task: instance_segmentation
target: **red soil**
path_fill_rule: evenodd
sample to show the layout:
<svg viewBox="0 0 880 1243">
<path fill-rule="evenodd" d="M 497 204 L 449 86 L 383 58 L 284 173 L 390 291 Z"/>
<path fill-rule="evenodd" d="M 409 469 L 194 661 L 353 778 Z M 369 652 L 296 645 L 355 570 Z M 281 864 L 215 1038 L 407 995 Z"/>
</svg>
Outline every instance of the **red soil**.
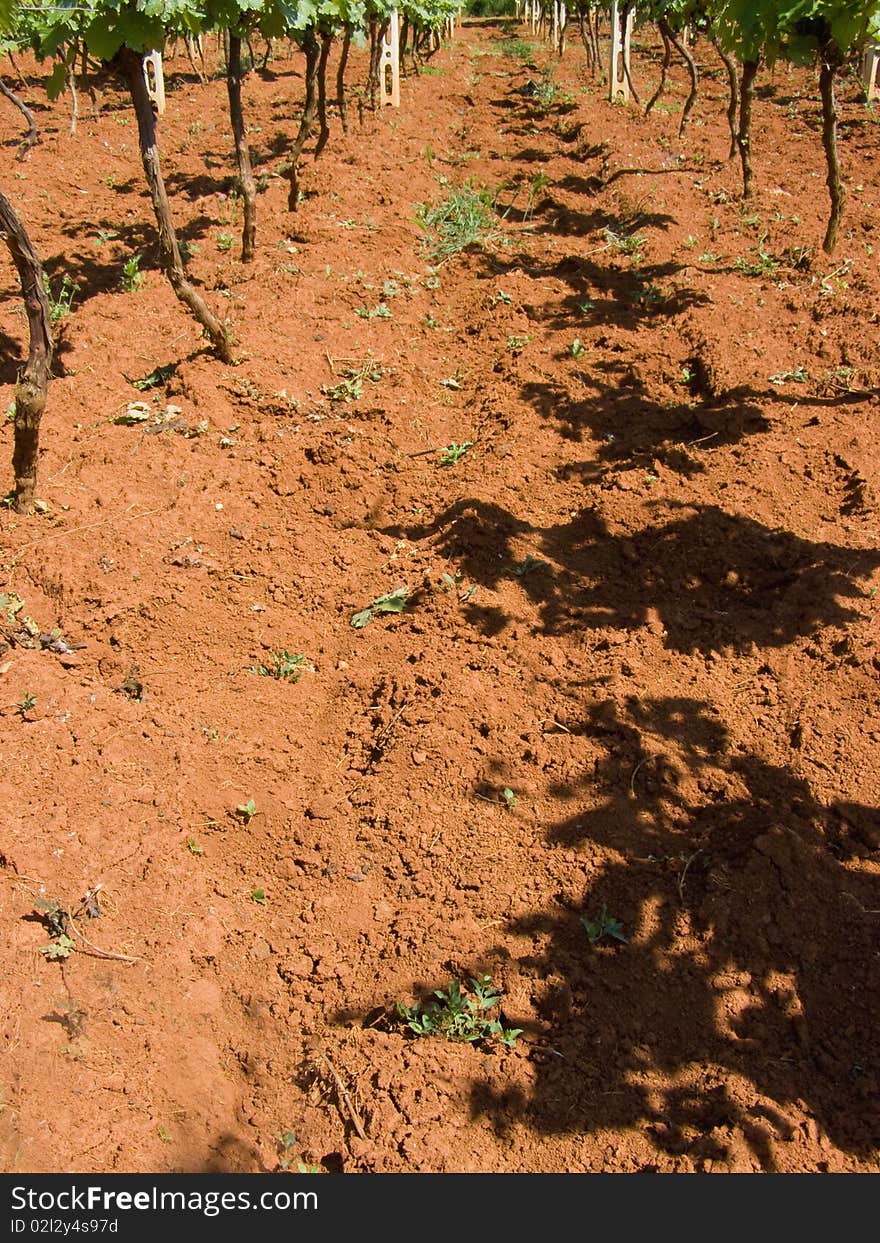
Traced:
<svg viewBox="0 0 880 1243">
<path fill-rule="evenodd" d="M 703 44 L 703 90 L 685 141 L 676 138 L 684 74 L 654 116 L 608 104 L 575 45 L 553 69 L 564 96 L 545 109 L 525 85 L 541 76 L 501 49 L 499 29 L 472 24 L 404 87 L 402 109 L 353 122 L 302 175 L 309 196 L 291 217 L 280 168 L 302 86 L 300 59 L 280 59 L 245 84 L 261 194 L 256 263 L 239 264 L 224 81 L 198 85 L 183 57 L 172 61 L 161 133 L 166 173 L 194 275 L 235 333 L 239 366 L 217 364 L 161 276 L 131 111 L 113 86 L 71 139 L 64 102 L 45 106 L 34 67 L 27 89 L 44 136 L 22 165 L 12 161 L 19 116 L 4 107 L 5 180 L 58 289 L 65 273 L 80 286 L 72 314 L 59 323 L 58 361 L 43 430 L 38 515 L 0 511 L 0 590 L 23 600 L 0 654 L 4 1073 L 0 1109 L 0 1164 L 8 1171 L 257 1171 L 303 1162 L 341 1171 L 877 1170 L 880 853 L 877 444 L 878 152 L 875 117 L 843 87 L 842 156 L 850 193 L 838 254 L 819 250 L 827 207 L 815 81 L 805 69 L 764 78 L 755 121 L 756 198 L 744 208 L 725 130 L 723 77 Z M 524 1030 L 512 1047 L 417 1038 L 394 1021 L 394 1006 L 481 972 L 500 988 L 504 1023 Z M 416 208 L 468 180 L 501 192 L 497 237 L 433 269 L 423 249 Z M 25 336 L 12 265 L 2 260 L 5 411 Z M 76 949 L 50 961 L 42 899 L 74 913 Z M 412 592 L 407 610 L 353 629 L 351 615 L 402 584 Z M 313 663 L 295 684 L 252 672 L 286 649 Z M 605 907 L 628 939 L 590 942 L 583 923 Z M 25 613 L 75 650 L 41 650 L 20 624 Z M 358 400 L 331 401 L 326 390 L 369 363 Z M 119 290 L 123 261 L 142 251 L 143 289 Z M 173 363 L 168 383 L 142 394 L 128 382 Z M 11 488 L 11 423 L 3 422 L 0 491 Z M 136 399 L 147 402 L 151 421 L 128 427 L 114 421 Z M 634 62 L 646 90 L 659 73 L 653 47 Z M 439 467 L 438 448 L 473 441 L 457 465 Z M 100 915 L 89 919 L 79 900 L 97 884 Z M 606 233 L 645 239 L 637 255 Z"/>
</svg>

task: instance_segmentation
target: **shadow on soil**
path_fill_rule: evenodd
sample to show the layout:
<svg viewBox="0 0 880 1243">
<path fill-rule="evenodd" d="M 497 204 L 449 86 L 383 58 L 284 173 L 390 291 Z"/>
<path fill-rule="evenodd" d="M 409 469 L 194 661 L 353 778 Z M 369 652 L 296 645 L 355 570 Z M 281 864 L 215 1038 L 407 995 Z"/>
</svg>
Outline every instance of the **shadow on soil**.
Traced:
<svg viewBox="0 0 880 1243">
<path fill-rule="evenodd" d="M 784 531 L 772 530 L 745 516 L 728 514 L 718 507 L 657 501 L 654 522 L 632 536 L 612 533 L 594 510 L 587 510 L 558 525 L 538 528 L 492 502 L 463 499 L 449 507 L 428 524 L 388 527 L 384 533 L 413 542 L 429 539 L 472 584 L 494 591 L 504 579 L 516 580 L 537 609 L 540 633 L 586 637 L 590 631 L 629 630 L 659 620 L 666 648 L 681 652 L 748 652 L 753 646 L 777 648 L 826 626 L 845 626 L 862 615 L 846 603 L 863 597 L 858 581 L 880 565 L 880 550 L 870 546 L 862 549 L 806 540 Z M 486 632 L 481 608 L 475 603 L 466 606 L 470 621 Z M 490 621 L 489 633 L 496 633 L 510 621 L 503 614 Z M 524 561 L 520 549 L 530 549 Z"/>
<path fill-rule="evenodd" d="M 842 1150 L 867 1157 L 880 1137 L 880 1063 L 875 1040 L 880 997 L 872 988 L 880 891 L 876 878 L 847 867 L 848 860 L 880 845 L 880 811 L 853 803 L 825 805 L 812 791 L 805 705 L 790 720 L 790 761 L 778 762 L 740 746 L 713 706 L 692 697 L 612 697 L 605 677 L 585 677 L 565 685 L 570 708 L 559 726 L 582 741 L 582 778 L 550 786 L 548 796 L 571 803 L 571 815 L 545 828 L 547 842 L 584 856 L 584 889 L 509 925 L 526 946 L 517 968 L 531 978 L 545 1027 L 531 1054 L 539 1069 L 530 1098 L 497 1092 L 488 1080 L 473 1082 L 470 1108 L 502 1133 L 518 1120 L 545 1134 L 636 1128 L 666 1157 L 685 1155 L 700 1168 L 753 1162 L 775 1170 L 774 1146 L 782 1140 L 795 1144 L 803 1113 Z M 684 653 L 745 652 L 811 638 L 807 653 L 818 661 L 847 661 L 848 639 L 828 644 L 820 632 L 863 618 L 854 603 L 865 595 L 856 580 L 880 566 L 880 550 L 810 541 L 715 507 L 657 503 L 654 522 L 633 536 L 615 535 L 592 510 L 557 525 L 539 529 L 494 503 L 462 499 L 427 525 L 389 530 L 414 542 L 430 538 L 469 580 L 491 591 L 509 578 L 534 602 L 543 634 L 571 634 L 599 652 L 614 643 L 614 633 L 650 624 L 668 648 Z M 603 907 L 623 924 L 628 944 L 601 939 L 591 944 L 581 917 L 595 921 Z M 470 621 L 488 635 L 511 623 L 502 608 L 469 604 Z M 589 870 L 594 856 L 614 861 Z"/>
<path fill-rule="evenodd" d="M 516 971 L 530 980 L 543 1028 L 532 1042 L 533 1089 L 498 1090 L 487 1075 L 471 1083 L 470 1110 L 502 1135 L 521 1123 L 544 1135 L 638 1130 L 664 1158 L 686 1156 L 700 1168 L 758 1165 L 774 1171 L 780 1143 L 793 1145 L 787 1168 L 797 1167 L 802 1125 L 846 1152 L 869 1158 L 880 1140 L 877 961 L 878 877 L 849 864 L 880 848 L 880 809 L 819 798 L 812 783 L 821 764 L 811 758 L 809 698 L 774 726 L 765 751 L 741 744 L 716 707 L 690 694 L 630 695 L 589 672 L 589 659 L 638 627 L 647 627 L 668 650 L 705 657 L 773 652 L 799 641 L 806 656 L 831 668 L 858 659 L 845 628 L 865 619 L 863 579 L 880 565 L 880 550 L 811 540 L 715 505 L 643 500 L 659 481 L 653 458 L 686 475 L 701 469 L 695 441 L 734 445 L 769 426 L 764 412 L 780 395 L 741 389 L 699 402 L 660 403 L 640 382 L 624 357 L 578 376 L 586 395 L 575 400 L 561 387 L 531 381 L 522 393 L 566 439 L 599 443 L 588 460 L 565 469 L 591 483 L 632 492 L 643 521 L 636 533 L 611 530 L 597 505 L 542 527 L 492 501 L 459 499 L 430 521 L 386 528 L 386 534 L 432 545 L 480 593 L 464 607 L 470 622 L 488 636 L 504 631 L 514 619 L 484 595 L 515 583 L 534 608 L 538 632 L 579 640 L 587 673 L 557 684 L 568 703 L 558 729 L 578 739 L 579 776 L 555 781 L 545 793 L 571 810 L 543 828 L 546 842 L 572 856 L 572 883 L 555 901 L 507 924 L 507 933 L 523 940 Z M 696 295 L 669 287 L 680 270 L 673 265 L 600 267 L 583 255 L 546 268 L 518 257 L 509 263 L 536 278 L 560 278 L 572 292 L 548 310 L 525 309 L 569 329 L 586 313 L 605 324 L 631 324 L 636 314 L 678 314 Z M 536 211 L 538 227 L 576 236 L 613 226 L 604 212 L 575 213 L 548 196 Z M 602 911 L 621 923 L 627 942 L 593 936 Z M 510 956 L 510 939 L 487 952 L 483 970 Z M 544 157 L 527 146 L 519 158 L 533 169 Z M 595 182 L 581 178 L 563 187 L 592 193 Z M 498 100 L 498 108 L 517 123 L 511 100 Z M 635 295 L 646 287 L 658 291 L 639 307 Z M 493 276 L 509 267 L 482 256 Z M 843 489 L 828 508 L 845 504 Z"/>
<path fill-rule="evenodd" d="M 880 888 L 876 878 L 846 868 L 856 836 L 866 832 L 880 842 L 880 812 L 870 807 L 820 805 L 797 765 L 775 765 L 739 746 L 706 704 L 684 697 L 586 704 L 569 726 L 588 740 L 594 758 L 581 782 L 554 791 L 582 807 L 547 829 L 547 839 L 570 849 L 598 845 L 620 858 L 588 881 L 580 901 L 560 899 L 557 907 L 515 922 L 509 931 L 544 947 L 519 961 L 542 995 L 548 1047 L 536 1044 L 537 1079 L 529 1101 L 498 1099 L 487 1081 L 472 1084 L 471 1111 L 505 1128 L 517 1117 L 545 1134 L 636 1127 L 665 1154 L 727 1164 L 744 1144 L 764 1170 L 775 1170 L 772 1141 L 798 1141 L 797 1126 L 785 1116 L 787 1103 L 806 1115 L 843 1150 L 868 1157 L 880 1138 L 880 1116 L 876 1107 L 880 1063 L 875 1036 L 880 1014 L 880 995 L 872 988 Z M 603 907 L 623 924 L 628 944 L 605 938 L 591 944 L 581 917 L 595 922 Z M 676 1085 L 660 1092 L 657 1076 Z"/>
</svg>

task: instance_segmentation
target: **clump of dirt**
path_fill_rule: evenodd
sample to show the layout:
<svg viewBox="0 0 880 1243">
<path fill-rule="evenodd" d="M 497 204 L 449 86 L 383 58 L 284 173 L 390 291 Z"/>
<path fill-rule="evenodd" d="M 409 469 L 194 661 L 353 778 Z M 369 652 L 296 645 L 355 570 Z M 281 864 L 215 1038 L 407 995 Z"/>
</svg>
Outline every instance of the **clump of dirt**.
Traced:
<svg viewBox="0 0 880 1243">
<path fill-rule="evenodd" d="M 826 208 L 816 89 L 808 70 L 786 70 L 764 84 L 755 121 L 756 196 L 746 207 L 727 150 L 724 80 L 708 60 L 687 140 L 676 138 L 684 75 L 649 118 L 609 103 L 574 46 L 558 62 L 541 46 L 527 68 L 495 25 L 471 23 L 404 87 L 402 109 L 363 115 L 300 172 L 304 198 L 291 216 L 280 168 L 302 86 L 302 64 L 282 57 L 246 80 L 245 97 L 260 193 L 257 260 L 241 265 L 224 81 L 198 85 L 185 59 L 170 60 L 162 155 L 192 273 L 231 324 L 238 365 L 219 365 L 162 280 L 131 113 L 112 84 L 71 139 L 63 102 L 47 105 L 33 64 L 26 85 L 43 133 L 11 188 L 55 289 L 76 283 L 72 312 L 58 321 L 58 360 L 43 431 L 36 516 L 0 511 L 0 674 L 5 1077 L 0 1115 L 0 1161 L 6 1170 L 251 1171 L 311 1167 L 349 1171 L 864 1171 L 878 1168 L 878 991 L 873 987 L 880 866 L 877 444 L 877 152 L 869 117 L 850 86 L 842 89 L 842 160 L 852 189 L 838 255 L 820 254 Z M 488 237 L 441 261 L 430 259 L 418 211 L 470 183 L 495 205 Z M 488 976 L 497 1028 L 448 1025 L 461 1039 L 420 1036 L 403 1018 Z M 1 312 L 8 405 L 25 329 L 8 263 Z M 634 58 L 646 89 L 659 78 L 659 49 L 649 41 Z M 145 280 L 135 293 L 119 288 L 124 265 L 137 253 Z M 15 144 L 17 116 L 2 113 L 2 141 Z M 12 425 L 0 429 L 8 491 Z M 558 91 L 527 89 L 544 66 Z"/>
</svg>

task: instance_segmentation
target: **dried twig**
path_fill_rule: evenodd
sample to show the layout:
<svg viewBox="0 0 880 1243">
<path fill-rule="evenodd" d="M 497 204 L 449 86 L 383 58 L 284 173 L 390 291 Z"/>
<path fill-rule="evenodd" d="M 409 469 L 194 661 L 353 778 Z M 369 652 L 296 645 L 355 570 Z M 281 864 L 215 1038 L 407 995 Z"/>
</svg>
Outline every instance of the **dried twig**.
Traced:
<svg viewBox="0 0 880 1243">
<path fill-rule="evenodd" d="M 702 851 L 698 849 L 687 859 L 681 872 L 677 879 L 677 885 L 680 901 L 683 906 L 684 902 L 683 890 L 684 883 L 688 870 L 691 864 Z"/>
<path fill-rule="evenodd" d="M 635 780 L 637 775 L 644 765 L 652 761 L 656 758 L 654 755 L 646 755 L 635 767 L 631 775 L 630 784 L 630 793 L 633 798 L 637 797 L 637 793 L 635 787 Z"/>
<path fill-rule="evenodd" d="M 341 1100 L 345 1106 L 354 1127 L 360 1139 L 366 1140 L 367 1136 L 362 1121 L 340 1076 L 328 1055 L 324 1053 L 324 1058 Z"/>
<path fill-rule="evenodd" d="M 67 911 L 67 921 L 74 936 L 86 946 L 91 953 L 101 958 L 129 963 L 133 963 L 144 960 L 139 958 L 102 950 L 91 942 L 77 928 L 71 913 Z"/>
</svg>

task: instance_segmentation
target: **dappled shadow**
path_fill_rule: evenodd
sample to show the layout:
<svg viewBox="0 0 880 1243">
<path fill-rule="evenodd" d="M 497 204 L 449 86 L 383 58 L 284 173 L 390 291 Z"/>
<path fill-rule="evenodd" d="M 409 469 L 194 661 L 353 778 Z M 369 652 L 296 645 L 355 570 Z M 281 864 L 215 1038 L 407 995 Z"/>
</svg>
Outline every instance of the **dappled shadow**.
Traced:
<svg viewBox="0 0 880 1243">
<path fill-rule="evenodd" d="M 840 1149 L 868 1156 L 880 1137 L 880 1119 L 874 1106 L 880 1063 L 875 1034 L 880 1014 L 880 994 L 871 987 L 880 896 L 877 878 L 845 867 L 849 840 L 841 811 L 823 805 L 793 761 L 775 764 L 743 747 L 707 705 L 686 697 L 579 703 L 572 689 L 569 712 L 559 724 L 582 738 L 583 779 L 558 783 L 550 792 L 574 804 L 569 818 L 547 827 L 547 840 L 593 858 L 596 844 L 612 862 L 588 875 L 581 895 L 514 921 L 509 930 L 524 941 L 523 964 L 533 977 L 551 1054 L 536 1043 L 537 1080 L 530 1100 L 516 1105 L 521 1118 L 545 1134 L 635 1127 L 659 1150 L 671 1156 L 686 1154 L 696 1163 L 740 1161 L 749 1154 L 764 1170 L 774 1170 L 773 1143 L 798 1139 L 785 1107 L 810 1114 Z M 478 1080 L 472 1087 L 472 1109 L 489 1118 L 509 1110 Z M 621 923 L 624 943 L 607 934 L 592 942 L 603 909 Z M 876 809 L 856 808 L 848 813 L 879 817 Z"/>
<path fill-rule="evenodd" d="M 677 282 L 683 266 L 674 262 L 647 263 L 643 260 L 636 264 L 620 266 L 597 262 L 590 254 L 568 256 L 550 265 L 535 264 L 522 256 L 511 258 L 481 252 L 480 259 L 494 276 L 499 277 L 515 270 L 521 271 L 536 281 L 552 276 L 568 285 L 573 292 L 555 303 L 543 294 L 541 304 L 527 304 L 526 309 L 531 319 L 557 327 L 569 328 L 574 324 L 610 324 L 633 327 L 641 316 L 675 316 L 708 301 L 708 294 Z M 539 231 L 569 234 L 571 222 L 577 220 L 575 213 L 566 213 L 548 226 L 538 226 Z M 607 239 L 595 248 L 595 253 L 609 253 L 620 247 L 618 242 Z M 589 225 L 604 214 L 582 220 L 583 233 L 590 232 Z M 625 245 L 639 245 L 628 240 Z"/>
<path fill-rule="evenodd" d="M 537 608 L 541 633 L 578 635 L 631 629 L 660 621 L 665 647 L 681 652 L 748 651 L 753 644 L 774 648 L 828 625 L 843 626 L 861 615 L 849 604 L 863 595 L 857 581 L 880 565 L 880 550 L 874 547 L 856 549 L 826 542 L 813 542 L 713 506 L 656 502 L 652 519 L 637 535 L 625 537 L 611 533 L 597 512 L 587 510 L 558 525 L 542 528 L 524 521 L 495 503 L 466 499 L 455 503 L 429 523 L 390 527 L 385 532 L 414 541 L 429 539 L 473 582 L 495 590 L 504 579 L 516 582 Z M 486 608 L 483 601 L 469 616 L 479 628 Z M 489 633 L 499 632 L 498 614 L 488 613 Z M 524 563 L 514 546 L 526 544 L 532 552 Z"/>
<path fill-rule="evenodd" d="M 22 318 L 22 337 L 19 341 L 0 330 L 0 384 L 14 386 L 26 365 L 28 352 L 26 319 Z M 51 378 L 56 378 L 66 374 L 64 356 L 70 352 L 71 346 L 67 340 L 63 321 L 52 325 L 54 344 Z M 16 291 L 15 297 L 20 301 L 20 292 Z M 6 411 L 0 411 L 1 418 Z"/>
<path fill-rule="evenodd" d="M 89 298 L 99 294 L 119 290 L 122 281 L 124 264 L 135 255 L 142 255 L 140 270 L 144 272 L 160 266 L 158 235 L 155 224 L 146 220 L 125 224 L 107 221 L 65 224 L 61 231 L 67 236 L 85 243 L 85 247 L 66 249 L 64 253 L 46 257 L 43 265 L 55 290 L 65 276 L 77 286 L 73 310 Z M 203 240 L 219 223 L 202 213 L 176 228 L 177 238 L 184 244 Z"/>
<path fill-rule="evenodd" d="M 627 361 L 594 363 L 591 370 L 574 373 L 584 396 L 574 399 L 569 388 L 550 381 L 529 381 L 522 386 L 522 394 L 547 422 L 556 423 L 564 440 L 591 443 L 591 460 L 581 463 L 570 463 L 560 468 L 561 477 L 580 477 L 585 483 L 603 480 L 610 464 L 652 466 L 655 458 L 684 476 L 692 476 L 704 470 L 700 457 L 691 450 L 697 445 L 735 445 L 747 436 L 768 430 L 770 422 L 751 389 L 737 389 L 711 401 L 695 402 L 683 395 L 679 400 L 661 401 L 654 397 Z"/>
<path fill-rule="evenodd" d="M 227 157 L 228 167 L 226 172 L 221 171 L 214 175 L 208 174 L 192 175 L 188 173 L 170 173 L 165 176 L 166 187 L 171 194 L 194 201 L 214 195 L 227 195 L 234 185 L 235 176 L 231 157 Z M 223 157 L 214 157 L 219 163 Z"/>
</svg>

